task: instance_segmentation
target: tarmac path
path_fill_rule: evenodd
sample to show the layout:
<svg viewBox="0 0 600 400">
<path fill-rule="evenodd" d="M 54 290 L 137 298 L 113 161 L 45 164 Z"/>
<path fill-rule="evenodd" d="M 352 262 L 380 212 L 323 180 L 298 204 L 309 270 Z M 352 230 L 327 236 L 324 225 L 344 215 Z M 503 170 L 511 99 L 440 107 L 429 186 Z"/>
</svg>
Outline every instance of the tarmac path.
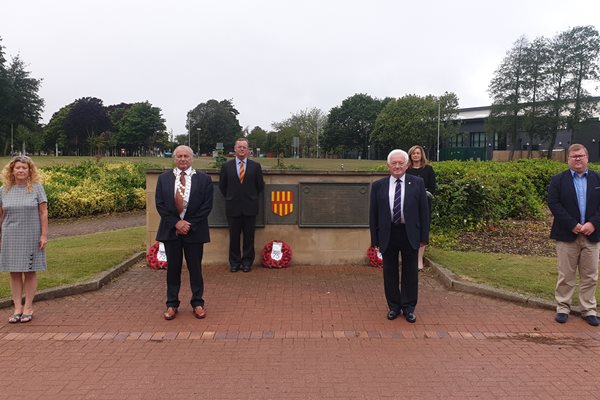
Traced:
<svg viewBox="0 0 600 400">
<path fill-rule="evenodd" d="M 230 273 L 226 266 L 204 266 L 207 319 L 197 321 L 190 312 L 187 273 L 183 274 L 180 312 L 174 321 L 163 320 L 165 271 L 154 271 L 139 263 L 99 291 L 35 303 L 35 318 L 30 324 L 7 324 L 8 309 L 0 320 L 0 373 L 3 383 L 0 399 L 395 399 L 600 399 L 600 329 L 588 326 L 581 318 L 573 316 L 564 326 L 554 322 L 552 311 L 526 307 L 501 300 L 446 290 L 429 271 L 421 274 L 417 324 L 410 324 L 402 318 L 387 321 L 381 271 L 365 266 L 292 266 L 283 270 L 270 270 L 258 267 L 249 273 Z"/>
</svg>

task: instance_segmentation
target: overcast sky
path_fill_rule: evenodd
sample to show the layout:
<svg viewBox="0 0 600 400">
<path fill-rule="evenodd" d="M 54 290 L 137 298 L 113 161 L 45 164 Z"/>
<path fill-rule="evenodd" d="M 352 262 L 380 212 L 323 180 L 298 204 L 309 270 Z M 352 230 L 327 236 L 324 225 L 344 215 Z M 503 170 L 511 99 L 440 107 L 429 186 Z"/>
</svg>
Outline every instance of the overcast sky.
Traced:
<svg viewBox="0 0 600 400">
<path fill-rule="evenodd" d="M 81 97 L 98 97 L 107 105 L 147 101 L 162 109 L 167 128 L 177 134 L 185 133 L 186 112 L 209 99 L 232 99 L 242 126 L 270 128 L 272 123 L 284 120 L 300 110 L 318 107 L 325 113 L 355 93 L 365 93 L 378 98 L 403 96 L 407 94 L 442 95 L 446 90 L 457 94 L 461 108 L 490 105 L 487 88 L 494 71 L 514 42 L 523 34 L 530 40 L 540 36 L 551 37 L 574 26 L 593 25 L 600 30 L 600 0 L 506 0 L 489 2 L 480 0 L 403 1 L 399 0 L 231 0 L 208 1 L 198 0 L 97 0 L 0 0 L 0 38 L 9 58 L 20 54 L 35 78 L 44 78 L 40 93 L 46 103 L 43 120 L 46 124 L 55 111 Z"/>
</svg>

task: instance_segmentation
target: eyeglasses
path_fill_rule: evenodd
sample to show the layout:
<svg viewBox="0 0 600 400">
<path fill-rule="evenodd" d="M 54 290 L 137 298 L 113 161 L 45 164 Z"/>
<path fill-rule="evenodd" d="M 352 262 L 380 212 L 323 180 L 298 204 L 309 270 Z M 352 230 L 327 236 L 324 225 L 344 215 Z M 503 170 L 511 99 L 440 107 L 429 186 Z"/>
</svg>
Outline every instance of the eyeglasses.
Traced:
<svg viewBox="0 0 600 400">
<path fill-rule="evenodd" d="M 575 160 L 579 160 L 584 158 L 588 156 L 585 155 L 573 155 L 569 156 L 569 158 Z"/>
<path fill-rule="evenodd" d="M 12 159 L 16 162 L 22 162 L 27 163 L 31 162 L 31 158 L 27 156 L 16 156 Z"/>
</svg>

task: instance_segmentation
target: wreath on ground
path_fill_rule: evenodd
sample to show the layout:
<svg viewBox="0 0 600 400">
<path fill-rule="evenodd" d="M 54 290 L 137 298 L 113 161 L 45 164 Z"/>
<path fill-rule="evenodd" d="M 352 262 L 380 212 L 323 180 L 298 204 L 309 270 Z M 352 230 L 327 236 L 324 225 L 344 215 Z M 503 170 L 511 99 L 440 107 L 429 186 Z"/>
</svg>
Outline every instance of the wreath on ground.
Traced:
<svg viewBox="0 0 600 400">
<path fill-rule="evenodd" d="M 292 251 L 290 245 L 282 241 L 278 240 L 274 240 L 265 244 L 262 253 L 262 262 L 264 267 L 269 268 L 284 268 L 288 266 L 291 261 L 292 255 Z"/>
<path fill-rule="evenodd" d="M 383 263 L 382 256 L 377 246 L 372 246 L 368 248 L 367 255 L 371 266 L 377 268 L 381 269 L 383 267 Z"/>
<path fill-rule="evenodd" d="M 149 267 L 153 269 L 166 269 L 167 267 L 166 253 L 164 251 L 164 246 L 161 251 L 161 242 L 157 242 L 148 248 L 146 256 L 146 259 Z"/>
</svg>

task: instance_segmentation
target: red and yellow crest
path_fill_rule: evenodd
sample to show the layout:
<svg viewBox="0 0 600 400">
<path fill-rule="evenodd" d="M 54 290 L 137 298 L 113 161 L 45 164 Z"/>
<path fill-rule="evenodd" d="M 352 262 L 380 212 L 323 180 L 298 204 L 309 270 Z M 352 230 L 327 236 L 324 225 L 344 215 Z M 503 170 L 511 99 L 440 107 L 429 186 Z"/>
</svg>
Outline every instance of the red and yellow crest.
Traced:
<svg viewBox="0 0 600 400">
<path fill-rule="evenodd" d="M 280 216 L 284 216 L 289 214 L 293 212 L 293 193 L 290 191 L 271 191 L 271 204 L 273 213 Z"/>
</svg>

